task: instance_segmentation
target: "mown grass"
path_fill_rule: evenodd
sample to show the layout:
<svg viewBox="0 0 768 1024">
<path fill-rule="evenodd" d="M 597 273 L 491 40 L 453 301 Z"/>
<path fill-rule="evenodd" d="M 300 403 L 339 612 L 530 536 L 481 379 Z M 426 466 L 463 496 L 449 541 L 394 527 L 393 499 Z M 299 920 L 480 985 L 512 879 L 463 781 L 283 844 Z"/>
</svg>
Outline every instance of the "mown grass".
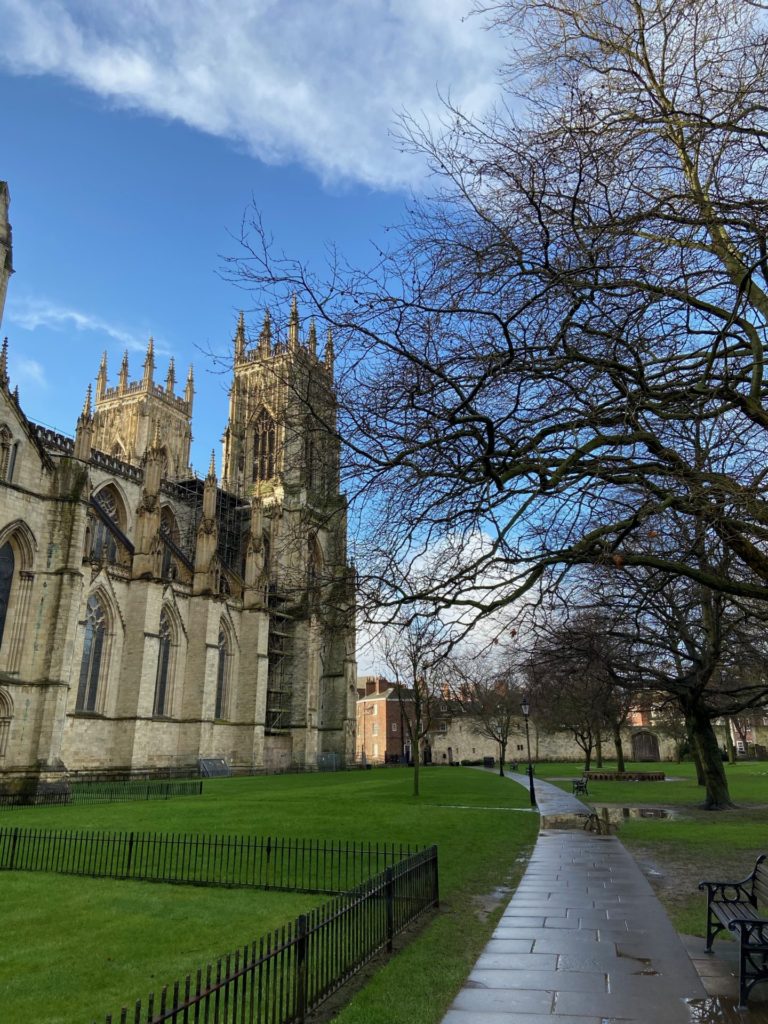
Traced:
<svg viewBox="0 0 768 1024">
<path fill-rule="evenodd" d="M 431 1024 L 438 1022 L 489 935 L 497 915 L 483 910 L 483 900 L 497 885 L 516 881 L 537 832 L 538 817 L 525 811 L 527 791 L 491 773 L 461 768 L 434 768 L 422 773 L 422 797 L 412 798 L 410 770 L 400 768 L 358 773 L 206 781 L 204 796 L 160 802 L 28 809 L 0 812 L 0 825 L 93 829 L 224 832 L 439 845 L 441 908 L 415 941 L 384 967 L 337 1018 L 347 1024 Z M 83 1024 L 157 989 L 219 954 L 231 951 L 319 902 L 317 897 L 87 879 L 31 873 L 5 873 L 2 921 L 13 942 L 0 946 L 3 1020 L 33 1024 Z"/>
<path fill-rule="evenodd" d="M 768 851 L 768 762 L 739 762 L 725 765 L 730 794 L 737 806 L 733 810 L 701 811 L 703 791 L 696 783 L 694 766 L 690 763 L 632 764 L 628 769 L 666 772 L 668 782 L 590 782 L 588 802 L 594 805 L 673 808 L 676 816 L 663 820 L 631 818 L 621 824 L 618 835 L 647 871 L 676 928 L 683 933 L 704 936 L 706 897 L 696 888 L 702 879 L 740 879 L 749 874 L 759 853 Z M 537 764 L 536 774 L 570 792 L 570 778 L 580 776 L 580 765 L 562 764 Z"/>
</svg>

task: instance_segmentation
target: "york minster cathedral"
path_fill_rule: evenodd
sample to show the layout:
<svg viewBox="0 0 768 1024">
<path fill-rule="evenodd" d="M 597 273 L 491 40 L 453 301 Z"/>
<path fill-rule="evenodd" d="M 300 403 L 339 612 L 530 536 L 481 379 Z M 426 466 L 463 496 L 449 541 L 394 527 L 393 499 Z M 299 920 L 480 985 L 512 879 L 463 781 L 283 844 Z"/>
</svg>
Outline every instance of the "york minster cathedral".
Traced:
<svg viewBox="0 0 768 1024">
<path fill-rule="evenodd" d="M 355 709 L 354 576 L 346 554 L 346 509 L 339 482 L 339 446 L 335 430 L 332 337 L 319 348 L 313 323 L 304 333 L 294 301 L 285 337 L 278 337 L 266 312 L 258 340 L 250 344 L 242 315 L 232 340 L 233 373 L 219 478 L 213 454 L 206 478 L 198 478 L 189 466 L 194 383 L 191 366 L 181 388 L 172 359 L 163 374 L 158 371 L 152 339 L 135 380 L 125 354 L 113 380 L 105 353 L 71 437 L 37 425 L 26 417 L 8 375 L 8 340 L 0 353 L 0 791 L 56 789 L 76 774 L 182 771 L 197 768 L 200 758 L 223 758 L 234 771 L 340 762 L 353 755 Z M 0 181 L 0 321 L 13 265 L 7 184 Z"/>
</svg>

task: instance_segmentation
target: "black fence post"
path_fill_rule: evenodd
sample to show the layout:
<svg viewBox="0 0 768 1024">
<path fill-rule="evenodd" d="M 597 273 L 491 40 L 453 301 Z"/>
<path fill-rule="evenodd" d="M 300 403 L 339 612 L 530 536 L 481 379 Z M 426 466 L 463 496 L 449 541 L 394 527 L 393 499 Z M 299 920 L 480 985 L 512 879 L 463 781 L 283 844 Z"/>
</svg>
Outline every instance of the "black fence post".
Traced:
<svg viewBox="0 0 768 1024">
<path fill-rule="evenodd" d="M 18 838 L 19 830 L 20 829 L 16 828 L 13 831 L 10 854 L 9 859 L 8 868 L 13 869 L 15 865 L 15 855 Z"/>
<path fill-rule="evenodd" d="M 134 841 L 134 834 L 135 833 L 131 832 L 129 837 L 127 862 L 126 869 L 126 875 L 130 877 L 130 874 L 132 866 L 133 849 Z"/>
<path fill-rule="evenodd" d="M 393 871 L 391 867 L 385 868 L 385 885 L 386 919 L 387 952 L 392 952 L 393 945 L 394 923 L 394 898 Z"/>
<path fill-rule="evenodd" d="M 300 915 L 296 922 L 296 1018 L 297 1024 L 304 1024 L 306 1012 L 307 994 L 307 950 L 308 940 L 307 915 Z"/>
<path fill-rule="evenodd" d="M 438 862 L 438 850 L 436 846 L 431 847 L 432 855 L 431 860 L 433 879 L 433 904 L 435 908 L 439 907 L 439 885 Z"/>
</svg>

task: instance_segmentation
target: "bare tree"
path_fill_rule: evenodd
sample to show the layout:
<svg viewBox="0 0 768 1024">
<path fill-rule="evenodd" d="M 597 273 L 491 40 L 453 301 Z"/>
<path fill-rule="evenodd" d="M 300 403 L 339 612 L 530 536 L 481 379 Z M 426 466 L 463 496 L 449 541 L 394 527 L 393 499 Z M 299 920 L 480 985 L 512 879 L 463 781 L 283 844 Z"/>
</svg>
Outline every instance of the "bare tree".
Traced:
<svg viewBox="0 0 768 1024">
<path fill-rule="evenodd" d="M 503 777 L 508 743 L 513 733 L 520 732 L 521 704 L 524 693 L 511 666 L 502 667 L 495 666 L 486 658 L 466 656 L 456 656 L 452 659 L 453 697 L 458 700 L 463 711 L 469 716 L 470 728 L 478 735 L 489 739 L 499 746 L 499 774 Z"/>
<path fill-rule="evenodd" d="M 614 698 L 615 674 L 609 670 L 602 643 L 601 622 L 598 615 L 586 613 L 556 623 L 551 619 L 535 641 L 526 666 L 529 693 L 539 727 L 570 734 L 584 753 L 586 771 L 590 771 L 593 754 L 598 746 L 600 736 L 615 712 Z"/>
<path fill-rule="evenodd" d="M 448 630 L 437 620 L 431 616 L 419 615 L 392 622 L 380 637 L 380 648 L 390 676 L 394 684 L 401 712 L 401 717 L 409 737 L 413 767 L 413 796 L 420 796 L 420 757 L 434 721 L 441 715 L 440 705 L 446 703 L 446 670 L 450 645 Z"/>
<path fill-rule="evenodd" d="M 347 446 L 347 482 L 366 503 L 365 534 L 356 551 L 363 597 L 380 606 L 429 601 L 451 604 L 472 619 L 493 614 L 520 596 L 557 585 L 562 564 L 650 566 L 741 597 L 768 598 L 766 466 L 768 452 L 763 355 L 768 317 L 768 180 L 768 50 L 763 22 L 742 0 L 638 0 L 622 4 L 585 0 L 503 0 L 490 10 L 494 25 L 514 40 L 506 77 L 508 100 L 526 94 L 521 115 L 503 106 L 481 122 L 447 106 L 447 124 L 436 130 L 405 120 L 405 142 L 427 154 L 438 176 L 434 194 L 413 206 L 393 244 L 368 272 L 348 267 L 337 257 L 322 281 L 293 260 L 274 259 L 258 222 L 245 229 L 245 253 L 231 265 L 238 282 L 268 291 L 298 291 L 311 311 L 335 329 L 339 357 L 340 427 Z M 713 532 L 735 557 L 721 567 L 702 567 L 684 548 L 648 546 L 648 534 L 665 535 L 671 511 Z M 734 446 L 716 470 L 701 466 L 678 435 L 691 422 L 727 424 Z"/>
</svg>

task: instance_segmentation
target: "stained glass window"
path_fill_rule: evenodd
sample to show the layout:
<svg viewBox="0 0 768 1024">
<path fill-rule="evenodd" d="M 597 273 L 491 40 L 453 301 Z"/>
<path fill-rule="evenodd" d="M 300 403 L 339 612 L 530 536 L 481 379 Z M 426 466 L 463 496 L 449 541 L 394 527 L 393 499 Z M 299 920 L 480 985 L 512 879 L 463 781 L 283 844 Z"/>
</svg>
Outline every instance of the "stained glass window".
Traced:
<svg viewBox="0 0 768 1024">
<path fill-rule="evenodd" d="M 153 715 L 158 716 L 164 716 L 168 714 L 169 683 L 172 665 L 172 648 L 173 634 L 170 620 L 165 610 L 163 610 L 160 617 L 158 662 L 157 667 Z"/>
<path fill-rule="evenodd" d="M 224 628 L 219 630 L 218 645 L 217 684 L 215 706 L 215 719 L 225 718 L 227 710 L 228 690 L 229 646 Z"/>
<path fill-rule="evenodd" d="M 15 564 L 13 549 L 10 543 L 6 543 L 0 549 L 0 646 L 2 643 L 13 580 Z"/>
<path fill-rule="evenodd" d="M 76 704 L 76 711 L 95 711 L 97 707 L 98 688 L 103 665 L 107 621 L 103 607 L 97 596 L 93 595 L 87 601 L 84 642 Z"/>
</svg>

